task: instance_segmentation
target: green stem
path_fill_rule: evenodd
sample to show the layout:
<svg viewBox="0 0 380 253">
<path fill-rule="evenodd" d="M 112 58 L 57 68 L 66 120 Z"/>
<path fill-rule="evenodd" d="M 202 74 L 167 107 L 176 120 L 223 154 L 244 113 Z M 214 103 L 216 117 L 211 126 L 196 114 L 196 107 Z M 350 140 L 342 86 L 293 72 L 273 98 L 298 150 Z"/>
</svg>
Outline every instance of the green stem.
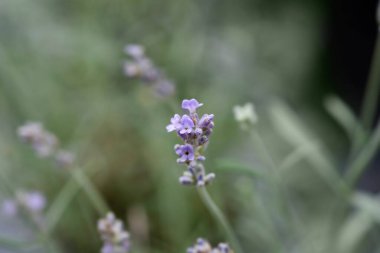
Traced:
<svg viewBox="0 0 380 253">
<path fill-rule="evenodd" d="M 301 220 L 291 201 L 288 191 L 287 187 L 282 183 L 280 176 L 278 172 L 276 164 L 259 133 L 254 129 L 252 129 L 251 134 L 254 141 L 260 149 L 262 155 L 265 159 L 268 167 L 271 169 L 273 177 L 272 184 L 276 191 L 276 197 L 278 202 L 282 204 L 291 220 L 294 230 L 301 237 L 305 236 L 304 225 Z M 300 156 L 297 151 L 291 158 L 291 160 L 296 158 Z M 317 248 L 314 244 L 312 246 L 314 251 Z"/>
<path fill-rule="evenodd" d="M 368 79 L 361 113 L 361 121 L 363 125 L 364 129 L 368 131 L 371 127 L 374 119 L 377 107 L 380 90 L 380 2 L 377 8 L 377 15 L 378 31 L 372 60 L 371 67 Z M 352 158 L 356 153 L 365 140 L 361 134 L 358 128 L 354 133 L 354 142 L 351 149 L 350 157 Z"/>
<path fill-rule="evenodd" d="M 80 188 L 79 186 L 73 178 L 71 178 L 65 185 L 55 198 L 46 213 L 47 225 L 47 231 L 49 232 L 53 231 L 58 222 L 61 218 L 66 209 L 79 190 Z"/>
<path fill-rule="evenodd" d="M 80 189 L 81 187 L 87 195 L 89 199 L 101 216 L 105 215 L 108 210 L 109 210 L 107 205 L 100 194 L 80 168 L 78 168 L 70 171 L 71 177 L 59 193 L 48 209 L 46 216 L 47 218 L 47 231 L 52 232 L 59 221 L 69 205 Z"/>
<path fill-rule="evenodd" d="M 222 226 L 234 249 L 236 253 L 243 253 L 243 251 L 230 225 L 225 217 L 219 208 L 215 203 L 209 194 L 205 186 L 202 186 L 197 188 L 200 196 L 203 202 L 209 210 L 212 215 L 217 222 Z"/>
<path fill-rule="evenodd" d="M 366 167 L 369 163 L 380 147 L 380 119 L 375 130 L 369 139 L 368 143 L 366 144 L 358 155 L 356 159 L 352 162 L 348 168 L 347 167 L 346 179 L 350 187 L 353 187 L 364 171 Z"/>
<path fill-rule="evenodd" d="M 72 176 L 76 181 L 82 188 L 88 196 L 90 200 L 98 212 L 101 216 L 105 215 L 109 210 L 109 208 L 107 204 L 99 192 L 94 186 L 92 182 L 86 176 L 81 169 L 76 169 L 71 172 Z"/>
<path fill-rule="evenodd" d="M 369 76 L 363 104 L 361 119 L 363 124 L 366 129 L 370 129 L 371 128 L 376 111 L 377 107 L 378 99 L 380 91 L 380 39 L 379 30 L 377 35 L 375 47 Z"/>
</svg>

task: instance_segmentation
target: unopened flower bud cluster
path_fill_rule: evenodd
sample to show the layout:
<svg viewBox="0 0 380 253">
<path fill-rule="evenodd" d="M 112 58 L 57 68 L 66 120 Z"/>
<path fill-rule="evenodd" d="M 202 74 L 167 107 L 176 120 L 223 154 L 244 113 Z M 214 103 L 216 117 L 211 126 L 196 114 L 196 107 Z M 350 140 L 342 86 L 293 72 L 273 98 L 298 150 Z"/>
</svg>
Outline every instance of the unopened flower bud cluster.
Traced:
<svg viewBox="0 0 380 253">
<path fill-rule="evenodd" d="M 124 48 L 124 52 L 131 58 L 124 63 L 124 72 L 127 77 L 138 79 L 148 86 L 152 87 L 156 95 L 162 97 L 166 97 L 170 96 L 174 94 L 175 88 L 174 84 L 161 72 L 145 54 L 144 48 L 140 45 L 133 44 L 129 44 Z"/>
</svg>

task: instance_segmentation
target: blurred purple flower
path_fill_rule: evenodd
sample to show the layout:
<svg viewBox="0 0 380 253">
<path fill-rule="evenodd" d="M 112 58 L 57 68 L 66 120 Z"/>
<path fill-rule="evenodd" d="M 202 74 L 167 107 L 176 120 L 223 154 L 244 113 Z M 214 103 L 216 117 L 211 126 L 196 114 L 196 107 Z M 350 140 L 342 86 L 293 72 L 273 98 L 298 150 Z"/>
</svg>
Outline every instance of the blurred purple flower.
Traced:
<svg viewBox="0 0 380 253">
<path fill-rule="evenodd" d="M 155 94 L 160 97 L 167 97 L 172 96 L 175 92 L 175 84 L 168 79 L 153 63 L 145 54 L 145 50 L 141 45 L 133 44 L 125 45 L 124 52 L 132 59 L 128 59 L 124 64 L 124 73 L 127 77 L 132 78 L 139 79 L 144 84 L 151 87 Z"/>
<path fill-rule="evenodd" d="M 37 191 L 33 191 L 29 192 L 19 192 L 18 195 L 18 199 L 21 205 L 23 206 L 29 211 L 33 213 L 38 213 L 42 211 L 45 208 L 46 204 L 46 199 L 44 195 L 41 192 Z"/>
<path fill-rule="evenodd" d="M 64 150 L 59 150 L 55 155 L 55 160 L 58 166 L 59 167 L 64 168 L 71 167 L 75 160 L 75 155 L 72 153 L 68 151 Z"/>
<path fill-rule="evenodd" d="M 135 59 L 139 59 L 143 57 L 144 57 L 145 50 L 143 46 L 136 44 L 129 44 L 125 46 L 124 51 L 126 54 Z"/>
<path fill-rule="evenodd" d="M 100 234 L 103 241 L 103 246 L 101 250 L 102 253 L 127 253 L 130 248 L 129 233 L 125 230 L 122 221 L 118 220 L 113 213 L 109 212 L 106 217 L 98 221 L 98 230 Z"/>
<path fill-rule="evenodd" d="M 49 132 L 44 129 L 41 123 L 37 122 L 29 122 L 24 125 L 18 128 L 17 132 L 21 140 L 31 145 L 39 157 L 45 158 L 51 155 L 55 152 L 58 142 L 57 138 L 53 134 Z"/>
<path fill-rule="evenodd" d="M 216 248 L 212 248 L 209 242 L 206 240 L 202 238 L 198 238 L 195 244 L 187 249 L 187 253 L 233 253 L 232 248 L 231 250 L 227 243 L 219 243 L 219 244 Z"/>
<path fill-rule="evenodd" d="M 5 199 L 2 204 L 1 209 L 1 213 L 7 216 L 9 216 L 11 217 L 16 215 L 18 211 L 18 207 L 16 201 L 15 201 L 11 199 Z"/>
</svg>

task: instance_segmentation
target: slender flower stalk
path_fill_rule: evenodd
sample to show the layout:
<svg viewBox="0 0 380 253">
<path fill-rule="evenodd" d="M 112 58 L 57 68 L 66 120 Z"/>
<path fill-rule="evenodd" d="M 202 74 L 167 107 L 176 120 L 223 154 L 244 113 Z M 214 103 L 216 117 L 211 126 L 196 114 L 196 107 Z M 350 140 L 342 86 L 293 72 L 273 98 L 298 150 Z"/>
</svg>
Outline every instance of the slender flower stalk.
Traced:
<svg viewBox="0 0 380 253">
<path fill-rule="evenodd" d="M 185 144 L 182 145 L 178 144 L 174 146 L 175 151 L 178 156 L 177 163 L 186 165 L 187 169 L 179 179 L 180 183 L 184 185 L 195 185 L 202 200 L 214 218 L 221 226 L 238 253 L 242 253 L 243 252 L 237 239 L 231 227 L 222 212 L 209 195 L 206 187 L 215 177 L 214 173 L 207 174 L 204 166 L 202 163 L 206 158 L 202 154 L 208 143 L 214 127 L 214 114 L 205 114 L 201 117 L 198 116 L 197 109 L 204 105 L 193 98 L 194 99 L 185 99 L 182 103 L 182 109 L 188 111 L 188 114 L 181 115 L 176 114 L 171 118 L 170 123 L 166 128 L 168 132 L 175 131 Z"/>
<path fill-rule="evenodd" d="M 207 190 L 206 187 L 198 187 L 198 192 L 203 202 L 209 210 L 211 214 L 214 218 L 221 226 L 224 230 L 229 240 L 236 250 L 237 253 L 243 253 L 243 251 L 229 223 L 222 212 L 212 199 Z"/>
<path fill-rule="evenodd" d="M 100 193 L 93 184 L 83 172 L 80 168 L 76 170 L 72 171 L 71 175 L 79 185 L 80 185 L 87 195 L 95 208 L 98 212 L 98 213 L 102 215 L 106 214 L 109 209 L 109 208 L 107 204 Z"/>
</svg>

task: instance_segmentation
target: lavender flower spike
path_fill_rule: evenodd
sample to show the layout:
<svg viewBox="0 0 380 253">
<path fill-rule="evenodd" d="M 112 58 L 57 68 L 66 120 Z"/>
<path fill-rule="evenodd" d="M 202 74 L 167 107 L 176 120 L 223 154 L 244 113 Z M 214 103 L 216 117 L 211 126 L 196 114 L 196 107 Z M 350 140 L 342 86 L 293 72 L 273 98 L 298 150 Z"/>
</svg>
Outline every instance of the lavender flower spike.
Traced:
<svg viewBox="0 0 380 253">
<path fill-rule="evenodd" d="M 198 102 L 197 100 L 193 98 L 194 99 L 186 100 L 188 99 L 183 100 L 182 105 L 182 109 L 187 110 L 188 110 L 190 114 L 194 114 L 195 113 L 197 108 L 201 107 L 203 104 Z"/>
<path fill-rule="evenodd" d="M 100 253 L 128 253 L 130 248 L 129 234 L 124 228 L 122 221 L 117 219 L 113 213 L 109 212 L 106 217 L 98 221 L 98 230 L 104 243 Z"/>
<path fill-rule="evenodd" d="M 188 110 L 189 114 L 180 115 L 176 114 L 171 118 L 170 123 L 166 128 L 168 132 L 176 131 L 177 135 L 181 138 L 185 145 L 175 145 L 175 151 L 178 156 L 177 162 L 180 164 L 185 164 L 188 168 L 179 179 L 180 183 L 184 185 L 192 185 L 203 186 L 209 184 L 215 177 L 214 173 L 207 174 L 204 167 L 201 162 L 205 160 L 205 158 L 202 154 L 205 144 L 206 146 L 212 133 L 214 126 L 214 121 L 213 123 L 214 115 L 212 114 L 205 114 L 199 119 L 196 109 L 203 105 L 203 104 L 194 99 L 187 100 L 186 98 L 182 103 L 182 108 Z"/>
<path fill-rule="evenodd" d="M 202 238 L 198 238 L 195 244 L 187 249 L 187 253 L 233 253 L 233 252 L 228 245 L 229 244 L 223 243 L 219 243 L 219 244 L 216 248 L 212 248 L 209 242 L 206 240 Z"/>
<path fill-rule="evenodd" d="M 146 86 L 150 87 L 151 89 L 157 97 L 164 98 L 172 96 L 175 92 L 175 84 L 167 78 L 165 74 L 158 68 L 154 64 L 150 58 L 146 56 L 144 47 L 140 45 L 136 44 L 130 44 L 125 46 L 124 51 L 130 58 L 124 63 L 124 73 L 127 77 L 132 78 L 139 80 Z"/>
<path fill-rule="evenodd" d="M 68 168 L 74 163 L 75 159 L 75 155 L 68 151 L 63 150 L 59 150 L 59 141 L 56 136 L 52 133 L 46 130 L 42 124 L 38 122 L 29 122 L 24 125 L 19 127 L 17 131 L 19 138 L 24 142 L 28 143 L 32 148 L 35 152 L 38 157 L 43 158 L 54 158 L 58 166 L 64 168 Z"/>
</svg>

